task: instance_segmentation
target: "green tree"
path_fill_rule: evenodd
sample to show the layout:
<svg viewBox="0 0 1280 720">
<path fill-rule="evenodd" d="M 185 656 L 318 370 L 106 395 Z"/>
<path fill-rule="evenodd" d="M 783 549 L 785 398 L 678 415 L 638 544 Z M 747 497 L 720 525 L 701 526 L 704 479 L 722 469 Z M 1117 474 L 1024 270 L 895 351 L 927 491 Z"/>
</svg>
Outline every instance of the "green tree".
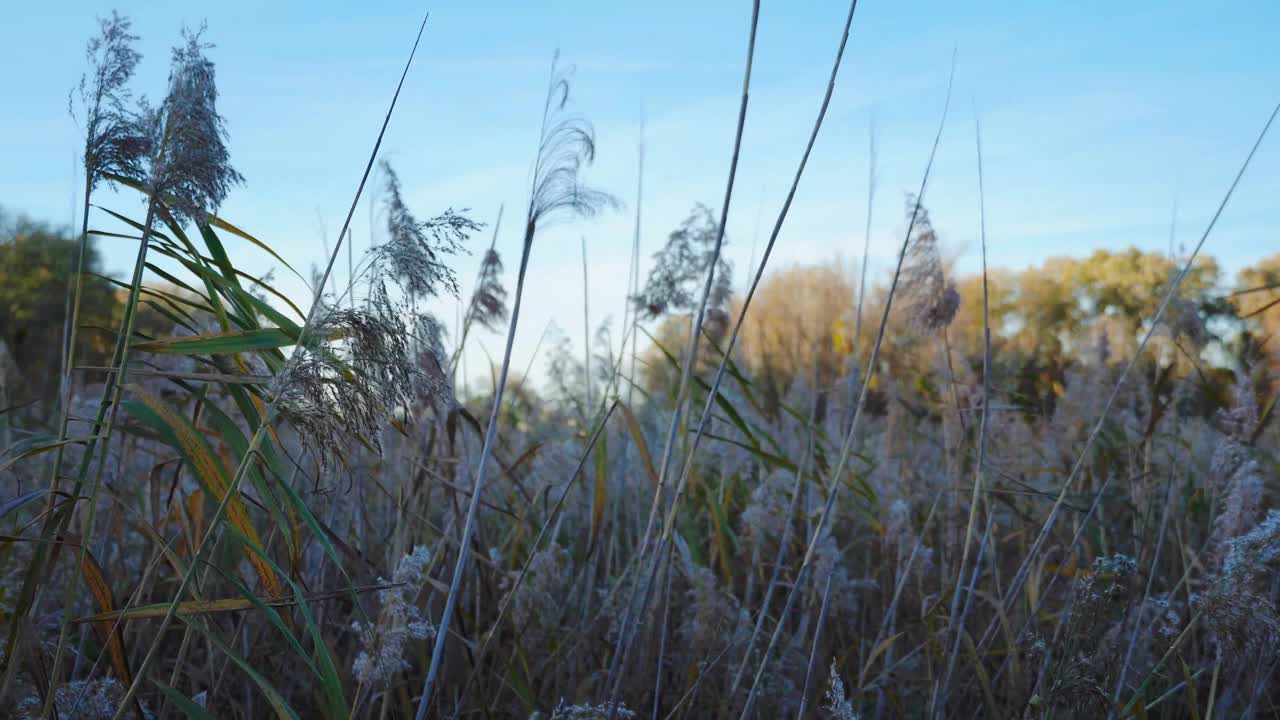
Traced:
<svg viewBox="0 0 1280 720">
<path fill-rule="evenodd" d="M 12 217 L 0 211 L 0 338 L 8 348 L 15 374 L 22 380 L 7 391 L 9 404 L 36 403 L 45 407 L 55 399 L 59 380 L 59 367 L 68 308 L 68 291 L 79 250 L 79 242 L 66 231 L 19 216 Z M 81 327 L 112 328 L 117 301 L 110 283 L 101 277 L 100 258 L 91 243 L 84 265 L 86 272 L 81 318 Z M 77 362 L 87 365 L 103 365 L 110 350 L 110 337 L 101 331 L 90 330 L 78 334 Z"/>
</svg>

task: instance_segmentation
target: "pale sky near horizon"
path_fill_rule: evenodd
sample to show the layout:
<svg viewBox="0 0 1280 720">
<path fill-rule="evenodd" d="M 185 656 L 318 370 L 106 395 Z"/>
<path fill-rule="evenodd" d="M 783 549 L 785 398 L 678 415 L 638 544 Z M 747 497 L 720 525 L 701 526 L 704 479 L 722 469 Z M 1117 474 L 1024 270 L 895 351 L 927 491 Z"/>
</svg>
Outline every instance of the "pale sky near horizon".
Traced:
<svg viewBox="0 0 1280 720">
<path fill-rule="evenodd" d="M 432 16 L 382 150 L 401 175 L 410 205 L 421 218 L 464 206 L 489 225 L 457 264 L 465 296 L 500 205 L 506 206 L 498 242 L 513 285 L 528 178 L 551 56 L 576 66 L 571 104 L 596 125 L 599 158 L 586 177 L 627 204 L 621 212 L 547 232 L 534 247 L 514 366 L 521 370 L 550 319 L 577 341 L 582 335 L 581 237 L 588 242 L 592 323 L 621 318 L 632 235 L 640 119 L 645 118 L 646 161 L 642 253 L 646 261 L 697 202 L 718 206 L 728 168 L 750 12 L 750 2 L 589 3 L 580 1 L 463 3 L 224 2 L 193 4 L 121 0 L 11 4 L 0 27 L 0 208 L 65 225 L 76 202 L 78 131 L 66 113 L 67 90 L 80 78 L 85 42 L 112 7 L 133 18 L 143 57 L 134 92 L 159 96 L 180 28 L 207 20 L 233 161 L 246 180 L 219 213 L 270 244 L 301 271 L 324 262 L 322 238 L 335 239 L 424 10 Z M 943 103 L 954 48 L 957 59 L 953 103 L 925 201 L 946 247 L 963 272 L 977 266 L 978 226 L 974 112 L 983 128 L 990 263 L 1020 268 L 1054 255 L 1082 256 L 1097 248 L 1167 249 L 1174 204 L 1178 243 L 1194 245 L 1280 93 L 1280 2 L 1233 2 L 1031 3 L 862 0 L 829 113 L 769 267 L 860 256 L 867 190 L 868 125 L 873 116 L 879 152 L 870 269 L 882 274 L 901 239 L 904 194 L 917 188 Z M 743 152 L 728 228 L 735 286 L 745 285 L 754 237 L 764 242 L 783 199 L 822 96 L 848 3 L 764 1 Z M 1230 271 L 1280 249 L 1280 137 L 1270 137 L 1205 247 Z M 264 272 L 271 262 L 246 243 L 228 243 L 248 272 Z M 101 242 L 109 271 L 124 274 L 135 248 Z M 369 213 L 363 202 L 354 225 L 356 251 L 369 245 Z M 121 212 L 140 214 L 135 197 L 102 195 L 97 201 Z M 306 288 L 278 272 L 282 287 L 304 305 Z M 493 358 L 500 358 L 501 336 L 478 337 Z M 439 313 L 452 326 L 454 307 L 445 303 Z M 485 358 L 477 345 L 471 375 Z"/>
</svg>

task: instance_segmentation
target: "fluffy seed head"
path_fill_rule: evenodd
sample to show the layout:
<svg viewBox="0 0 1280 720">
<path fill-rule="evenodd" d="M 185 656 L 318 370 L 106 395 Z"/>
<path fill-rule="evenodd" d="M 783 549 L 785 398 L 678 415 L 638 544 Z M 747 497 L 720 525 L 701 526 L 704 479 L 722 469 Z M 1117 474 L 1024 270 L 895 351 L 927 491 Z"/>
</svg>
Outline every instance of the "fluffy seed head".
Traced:
<svg viewBox="0 0 1280 720">
<path fill-rule="evenodd" d="M 924 332 L 935 331 L 950 325 L 959 307 L 961 299 L 954 283 L 946 278 L 938 244 L 938 237 L 930 221 L 927 210 L 919 205 L 915 197 L 907 195 L 907 216 L 909 220 L 914 216 L 914 226 L 901 271 L 900 284 L 903 294 L 904 307 L 912 323 Z"/>
<path fill-rule="evenodd" d="M 232 187 L 243 182 L 243 177 L 231 166 L 224 121 L 217 111 L 218 92 L 215 80 L 215 66 L 204 53 L 214 46 L 201 40 L 204 26 L 195 32 L 183 29 L 184 44 L 173 49 L 168 92 L 162 105 L 154 111 L 144 106 L 143 114 L 154 149 L 150 177 L 154 190 L 171 198 L 168 202 L 171 211 L 178 217 L 198 222 L 204 221 L 206 214 L 215 212 Z"/>
<path fill-rule="evenodd" d="M 603 210 L 619 207 L 619 202 L 610 194 L 584 185 L 580 176 L 582 169 L 593 162 L 595 151 L 594 132 L 590 123 L 583 118 L 565 113 L 568 101 L 572 68 L 558 69 L 558 52 L 553 60 L 549 85 L 545 103 L 538 152 L 534 167 L 531 197 L 526 230 L 526 242 L 531 242 L 534 230 L 560 220 L 574 217 L 589 218 Z"/>
<path fill-rule="evenodd" d="M 128 86 L 141 56 L 133 47 L 139 37 L 131 33 L 131 21 L 113 11 L 110 18 L 99 19 L 100 32 L 88 42 L 85 54 L 89 69 L 72 92 L 70 110 L 73 118 L 82 115 L 85 124 L 86 142 L 83 163 L 91 188 L 96 186 L 105 172 L 142 180 L 144 173 L 144 161 L 150 150 L 150 140 L 140 124 L 140 119 L 131 106 L 131 95 Z"/>
<path fill-rule="evenodd" d="M 670 312 L 688 312 L 696 309 L 707 273 L 710 269 L 717 239 L 720 235 L 719 224 L 711 208 L 698 203 L 678 228 L 669 235 L 666 245 L 654 255 L 654 264 L 643 291 L 633 299 L 638 311 L 649 320 Z M 708 300 L 708 309 L 724 310 L 731 293 L 731 265 L 722 255 L 716 263 L 713 284 Z M 727 326 L 727 315 L 723 319 Z"/>
</svg>

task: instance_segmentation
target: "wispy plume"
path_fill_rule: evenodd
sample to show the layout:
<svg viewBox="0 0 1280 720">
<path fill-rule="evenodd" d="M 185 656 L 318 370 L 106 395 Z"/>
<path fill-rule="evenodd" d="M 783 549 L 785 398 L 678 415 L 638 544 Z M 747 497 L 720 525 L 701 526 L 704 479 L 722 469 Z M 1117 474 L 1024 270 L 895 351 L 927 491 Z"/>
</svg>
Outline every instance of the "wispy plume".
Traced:
<svg viewBox="0 0 1280 720">
<path fill-rule="evenodd" d="M 397 411 L 409 408 L 414 400 L 427 391 L 428 373 L 413 355 L 412 337 L 404 326 L 404 308 L 391 300 L 384 283 L 374 284 L 367 303 L 362 308 L 328 307 L 319 318 L 306 346 L 297 350 L 288 366 L 273 381 L 278 391 L 280 412 L 298 432 L 301 439 L 323 460 L 334 458 L 352 437 L 362 438 L 376 449 L 380 448 L 379 431 L 384 420 Z"/>
<path fill-rule="evenodd" d="M 1227 542 L 1221 572 L 1201 600 L 1206 624 L 1223 657 L 1246 659 L 1255 652 L 1274 649 L 1280 641 L 1280 611 L 1276 603 L 1275 579 L 1280 571 L 1280 510 L 1271 510 L 1263 520 L 1251 530 Z"/>
<path fill-rule="evenodd" d="M 204 221 L 206 214 L 215 212 L 233 186 L 243 183 L 243 177 L 231 165 L 227 145 L 228 135 L 223 117 L 217 111 L 218 92 L 215 79 L 215 65 L 205 54 L 215 46 L 202 40 L 204 25 L 197 31 L 183 30 L 184 43 L 173 49 L 168 91 L 164 101 L 158 109 L 151 109 L 143 100 L 141 113 L 153 150 L 149 179 L 153 192 L 165 198 L 165 202 L 176 215 L 194 221 Z"/>
<path fill-rule="evenodd" d="M 389 163 L 383 160 L 381 168 L 386 180 L 385 198 L 387 241 L 374 249 L 375 262 L 413 296 L 419 298 L 435 297 L 443 293 L 456 297 L 459 290 L 456 274 L 445 262 L 445 256 L 457 255 L 471 235 L 483 226 L 467 216 L 468 210 L 455 211 L 451 208 L 426 221 L 418 221 L 404 201 L 400 180 Z"/>
<path fill-rule="evenodd" d="M 362 647 L 352 665 L 353 675 L 365 686 L 375 686 L 385 683 L 397 673 L 410 667 L 404 657 L 410 640 L 426 640 L 435 637 L 436 630 L 413 602 L 425 579 L 431 554 L 425 546 L 418 546 L 399 560 L 390 582 L 380 578 L 380 582 L 394 586 L 377 592 L 381 608 L 376 622 L 369 624 L 354 622 L 352 627 L 359 636 Z"/>
<path fill-rule="evenodd" d="M 538 154 L 535 162 L 525 242 L 531 242 L 534 228 L 547 226 L 562 219 L 592 217 L 603 210 L 616 208 L 621 205 L 613 195 L 584 185 L 581 178 L 581 170 L 594 161 L 595 151 L 594 129 L 584 117 L 566 113 L 573 67 L 560 69 L 557 53 L 553 60 L 549 86 L 543 113 Z"/>
<path fill-rule="evenodd" d="M 622 720 L 629 720 L 637 717 L 636 713 L 619 703 L 583 704 L 569 705 L 562 699 L 553 711 L 550 720 L 608 720 L 614 718 Z"/>
<path fill-rule="evenodd" d="M 101 173 L 111 173 L 134 179 L 143 177 L 145 159 L 150 149 L 150 140 L 142 130 L 137 113 L 131 108 L 132 94 L 128 85 L 142 56 L 133 47 L 139 38 L 131 32 L 132 22 L 113 11 L 110 18 L 99 19 L 99 34 L 89 41 L 85 53 L 89 71 L 83 75 L 69 97 L 69 110 L 73 118 L 84 122 L 86 140 L 83 161 L 88 186 L 91 191 L 102 178 Z"/>
<path fill-rule="evenodd" d="M 565 115 L 563 111 L 569 96 L 568 76 L 557 71 L 558 53 L 552 64 L 551 77 L 543 110 L 538 151 L 535 162 L 515 294 L 503 358 L 490 412 L 490 418 L 477 468 L 452 579 L 440 622 L 441 626 L 448 627 L 458 598 L 486 478 L 487 467 L 497 439 L 500 412 L 508 378 L 529 258 L 537 229 L 560 218 L 589 217 L 618 203 L 611 195 L 583 186 L 580 170 L 593 161 L 595 148 L 592 128 L 584 119 Z M 442 661 L 448 633 L 438 635 L 415 717 L 419 720 L 425 718 L 436 678 Z"/>
<path fill-rule="evenodd" d="M 829 684 L 824 698 L 825 702 L 823 708 L 829 712 L 833 720 L 859 720 L 852 705 L 846 696 L 846 689 L 833 659 L 829 671 Z"/>
<path fill-rule="evenodd" d="M 913 235 L 907 245 L 906 255 L 902 266 L 900 284 L 903 297 L 903 308 L 913 325 L 925 332 L 935 331 L 950 325 L 958 310 L 961 298 L 954 284 L 946 276 L 940 252 L 938 236 L 925 209 L 914 195 L 908 194 L 906 201 L 906 216 L 915 219 Z"/>
<path fill-rule="evenodd" d="M 1217 419 L 1223 433 L 1214 449 L 1210 464 L 1209 472 L 1221 496 L 1221 510 L 1215 519 L 1212 539 L 1219 550 L 1224 548 L 1223 543 L 1247 531 L 1257 520 L 1262 508 L 1264 483 L 1262 468 L 1255 458 L 1251 443 L 1251 436 L 1258 423 L 1259 414 L 1250 374 L 1246 368 L 1237 368 L 1228 406 L 1217 413 Z"/>
<path fill-rule="evenodd" d="M 507 303 L 507 291 L 501 280 L 504 267 L 499 253 L 492 247 L 486 252 L 482 262 L 477 285 L 471 299 L 468 311 L 469 320 L 491 331 L 497 330 L 507 321 L 509 314 Z"/>
<path fill-rule="evenodd" d="M 711 208 L 699 203 L 693 209 L 680 226 L 668 236 L 667 243 L 654 256 L 654 264 L 643 291 L 632 300 L 641 316 L 650 319 L 672 312 L 690 312 L 697 307 L 701 287 L 714 257 L 720 227 Z M 724 310 L 731 293 L 731 264 L 721 255 L 716 263 L 714 283 L 707 301 L 707 308 Z"/>
</svg>

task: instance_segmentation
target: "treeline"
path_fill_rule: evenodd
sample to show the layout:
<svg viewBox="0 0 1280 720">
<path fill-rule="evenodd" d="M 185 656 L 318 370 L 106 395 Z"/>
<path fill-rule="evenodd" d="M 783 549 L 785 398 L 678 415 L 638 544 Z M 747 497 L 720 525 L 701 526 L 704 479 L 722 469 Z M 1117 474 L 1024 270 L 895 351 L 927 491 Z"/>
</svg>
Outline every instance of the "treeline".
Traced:
<svg viewBox="0 0 1280 720">
<path fill-rule="evenodd" d="M 994 381 L 1003 397 L 1031 408 L 1051 409 L 1072 367 L 1083 361 L 1119 362 L 1131 359 L 1182 259 L 1132 248 L 1120 251 L 1098 250 L 1084 258 L 1056 257 L 1020 271 L 996 268 L 987 273 Z M 871 345 L 887 292 L 885 277 L 867 289 L 858 323 L 858 278 L 846 267 L 832 263 L 790 267 L 766 278 L 745 323 L 736 358 L 768 403 L 776 406 L 796 384 L 834 387 L 851 376 Z M 1232 367 L 1266 365 L 1272 378 L 1280 376 L 1280 348 L 1273 339 L 1280 330 L 1280 254 L 1274 254 L 1230 276 L 1212 256 L 1198 256 L 1142 358 L 1149 378 L 1198 375 L 1212 405 L 1230 383 Z M 0 356 L 7 406 L 27 405 L 34 411 L 49 405 L 57 392 L 58 371 L 79 244 L 69 231 L 0 211 Z M 898 379 L 917 376 L 916 393 L 931 394 L 927 381 L 942 366 L 961 381 L 979 382 L 983 355 L 983 277 L 979 274 L 955 276 L 939 249 L 938 235 L 926 218 L 915 235 L 889 331 L 884 338 L 880 370 Z M 714 217 L 700 206 L 659 251 L 647 293 L 636 299 L 644 355 L 637 362 L 641 392 L 667 392 L 678 381 L 678 370 L 665 356 L 679 357 L 687 339 L 693 292 L 681 287 L 700 277 L 699 259 L 714 235 Z M 103 275 L 100 255 L 90 241 L 82 278 L 85 301 L 80 312 L 77 356 L 82 367 L 104 366 L 122 307 L 119 283 Z M 704 329 L 713 342 L 705 347 L 704 367 L 713 368 L 730 316 L 737 315 L 740 299 L 730 291 L 731 268 L 723 263 Z M 581 402 L 586 382 L 578 352 L 564 337 L 546 350 L 556 381 L 543 391 Z M 596 384 L 604 383 L 620 359 L 602 332 L 596 347 Z M 152 298 L 143 301 L 142 330 L 169 331 Z M 520 394 L 533 395 L 537 389 L 521 383 Z"/>
<path fill-rule="evenodd" d="M 994 388 L 1005 399 L 1031 409 L 1051 411 L 1073 368 L 1087 362 L 1120 363 L 1133 358 L 1184 258 L 1132 248 L 1118 251 L 1098 250 L 1084 258 L 1056 257 L 1020 271 L 994 268 L 987 273 Z M 837 263 L 796 266 L 776 272 L 764 281 L 745 321 L 735 359 L 751 377 L 761 396 L 776 406 L 796 386 L 836 387 L 848 381 L 868 355 L 888 293 L 887 277 L 869 281 L 858 323 L 858 277 Z M 1138 362 L 1148 383 L 1193 375 L 1200 381 L 1202 411 L 1219 405 L 1237 367 L 1268 366 L 1265 375 L 1274 379 L 1280 369 L 1280 348 L 1274 338 L 1280 329 L 1280 254 L 1274 254 L 1230 276 L 1212 256 L 1197 256 Z M 984 324 L 982 274 L 956 276 L 940 250 L 938 234 L 925 216 L 911 240 L 876 372 L 897 382 L 896 393 L 927 397 L 937 392 L 929 378 L 950 377 L 963 384 L 981 385 Z M 660 313 L 652 331 L 657 345 L 643 358 L 643 387 L 650 393 L 670 390 L 678 380 L 678 371 L 665 356 L 680 356 L 689 332 L 690 312 Z M 712 367 L 723 338 L 722 323 L 707 321 L 705 330 L 711 341 L 703 366 Z M 739 300 L 726 301 L 724 311 L 736 317 Z"/>
</svg>

